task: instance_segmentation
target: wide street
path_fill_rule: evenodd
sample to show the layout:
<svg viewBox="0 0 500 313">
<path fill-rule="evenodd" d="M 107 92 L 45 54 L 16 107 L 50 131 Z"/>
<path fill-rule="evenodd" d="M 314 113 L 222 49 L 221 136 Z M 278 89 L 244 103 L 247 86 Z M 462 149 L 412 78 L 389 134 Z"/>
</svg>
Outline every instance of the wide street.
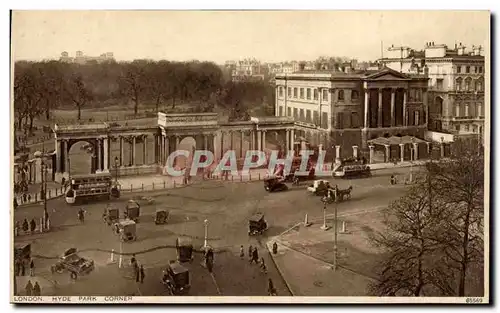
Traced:
<svg viewBox="0 0 500 313">
<path fill-rule="evenodd" d="M 200 265 L 201 254 L 196 252 L 194 261 L 186 266 L 190 271 L 192 287 L 189 295 L 196 296 L 222 295 L 226 296 L 267 295 L 267 278 L 271 277 L 280 295 L 290 295 L 284 282 L 275 268 L 265 246 L 266 237 L 277 235 L 303 220 L 306 212 L 310 219 L 321 218 L 323 214 L 321 199 L 306 192 L 306 182 L 285 192 L 269 193 L 265 191 L 262 182 L 234 182 L 206 181 L 179 188 L 145 193 L 144 195 L 154 198 L 154 205 L 141 200 L 141 218 L 137 228 L 137 241 L 123 244 L 121 249 L 125 253 L 136 253 L 137 261 L 146 268 L 146 278 L 144 284 L 136 284 L 128 267 L 130 255 L 123 256 L 124 268 L 118 269 L 118 263 L 109 264 L 110 250 L 120 251 L 120 242 L 109 226 L 102 222 L 102 213 L 107 204 L 103 202 L 83 206 L 87 212 L 85 224 L 79 224 L 77 217 L 78 207 L 69 206 L 61 198 L 49 201 L 48 205 L 52 227 L 50 233 L 22 235 L 15 238 L 15 243 L 31 243 L 36 265 L 36 274 L 56 284 L 56 288 L 48 288 L 45 294 L 74 295 L 167 295 L 160 281 L 162 270 L 169 261 L 177 258 L 175 249 L 166 247 L 175 245 L 175 239 L 180 235 L 192 237 L 196 249 L 203 245 L 204 231 L 204 220 L 208 219 L 208 243 L 217 250 L 213 275 Z M 343 189 L 353 185 L 352 200 L 338 203 L 338 214 L 383 208 L 403 194 L 405 185 L 390 186 L 389 181 L 390 174 L 404 175 L 408 173 L 409 168 L 374 171 L 372 178 L 346 180 L 329 179 Z M 50 267 L 65 250 L 73 247 L 77 248 L 82 256 L 95 260 L 96 268 L 90 275 L 79 277 L 76 282 L 71 282 L 68 273 L 51 274 Z M 267 233 L 260 237 L 248 237 L 248 219 L 255 211 L 264 213 L 269 226 Z M 240 260 L 239 247 L 243 244 L 246 254 L 249 244 L 259 247 L 259 255 L 264 257 L 269 272 L 265 274 L 255 265 L 250 265 L 247 258 Z M 19 207 L 15 212 L 15 220 L 21 221 L 25 218 L 40 218 L 44 209 L 41 205 Z M 159 207 L 170 211 L 169 224 L 155 225 L 153 221 L 154 213 Z M 140 194 L 124 194 L 122 198 L 110 204 L 123 209 L 126 201 Z M 327 213 L 333 213 L 333 206 L 328 206 Z"/>
</svg>

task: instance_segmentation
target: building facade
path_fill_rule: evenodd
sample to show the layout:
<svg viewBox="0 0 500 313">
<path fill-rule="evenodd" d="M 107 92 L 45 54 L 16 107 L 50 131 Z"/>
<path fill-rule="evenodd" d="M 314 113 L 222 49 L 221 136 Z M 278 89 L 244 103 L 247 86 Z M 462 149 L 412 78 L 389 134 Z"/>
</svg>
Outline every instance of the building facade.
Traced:
<svg viewBox="0 0 500 313">
<path fill-rule="evenodd" d="M 429 130 L 447 132 L 458 135 L 477 134 L 483 134 L 484 130 L 485 103 L 484 96 L 484 79 L 485 71 L 483 50 L 481 46 L 473 46 L 469 52 L 463 44 L 455 45 L 454 49 L 449 49 L 446 45 L 429 42 L 422 51 L 415 51 L 408 47 L 389 47 L 387 56 L 379 60 L 383 65 L 403 73 L 426 73 L 429 77 Z"/>
<path fill-rule="evenodd" d="M 115 61 L 114 57 L 113 52 L 108 52 L 104 53 L 99 56 L 88 56 L 84 55 L 82 51 L 76 51 L 75 57 L 70 57 L 68 52 L 65 51 L 61 53 L 61 56 L 59 60 L 60 62 L 73 63 L 83 64 L 94 61 L 98 63 L 106 62 Z"/>
<path fill-rule="evenodd" d="M 263 66 L 258 60 L 252 59 L 246 59 L 235 62 L 232 68 L 232 74 L 231 72 L 232 81 L 236 82 L 241 81 L 254 81 L 265 80 L 267 73 L 267 67 Z"/>
<path fill-rule="evenodd" d="M 276 76 L 276 108 L 275 115 L 293 117 L 302 130 L 295 131 L 297 135 L 301 135 L 314 145 L 322 145 L 323 149 L 329 150 L 340 147 L 340 156 L 347 157 L 353 155 L 353 149 L 359 149 L 360 153 L 368 154 L 369 141 L 379 137 L 404 136 L 414 136 L 418 138 L 424 138 L 424 133 L 427 127 L 427 108 L 428 78 L 423 75 L 404 74 L 388 68 L 375 71 L 361 71 L 337 72 L 317 70 L 311 71 L 306 70 L 291 74 L 280 74 Z"/>
</svg>

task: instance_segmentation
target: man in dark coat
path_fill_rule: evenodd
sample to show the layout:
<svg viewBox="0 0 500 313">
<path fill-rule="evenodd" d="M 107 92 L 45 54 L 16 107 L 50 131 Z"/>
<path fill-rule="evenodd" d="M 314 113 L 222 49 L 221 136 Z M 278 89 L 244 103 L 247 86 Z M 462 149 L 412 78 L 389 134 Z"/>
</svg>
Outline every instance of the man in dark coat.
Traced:
<svg viewBox="0 0 500 313">
<path fill-rule="evenodd" d="M 23 222 L 22 227 L 23 231 L 26 232 L 29 230 L 29 224 L 27 219 L 25 218 Z"/>
<path fill-rule="evenodd" d="M 35 285 L 33 287 L 33 296 L 41 296 L 41 289 L 39 284 L 37 283 L 39 282 L 35 282 Z"/>
<path fill-rule="evenodd" d="M 271 278 L 269 278 L 268 281 L 268 294 L 271 296 L 276 295 L 276 290 L 274 286 L 273 282 Z"/>
<path fill-rule="evenodd" d="M 257 248 L 254 248 L 253 252 L 252 250 L 252 257 L 250 263 L 256 262 L 254 263 L 258 264 L 259 260 Z"/>
<path fill-rule="evenodd" d="M 144 282 L 145 274 L 144 268 L 142 264 L 140 267 L 140 280 L 141 284 Z"/>
<path fill-rule="evenodd" d="M 31 296 L 33 293 L 33 286 L 30 280 L 28 280 L 28 282 L 25 288 L 26 294 L 26 296 Z"/>
<path fill-rule="evenodd" d="M 31 259 L 30 266 L 30 276 L 34 276 L 34 263 L 33 259 Z"/>
<path fill-rule="evenodd" d="M 32 219 L 30 223 L 30 231 L 33 232 L 36 230 L 36 223 L 34 219 Z"/>
<path fill-rule="evenodd" d="M 135 266 L 134 270 L 135 272 L 136 282 L 140 282 L 140 278 L 141 272 L 138 266 Z"/>
<path fill-rule="evenodd" d="M 251 244 L 248 249 L 248 254 L 249 260 L 251 263 L 252 258 L 253 248 Z"/>
</svg>

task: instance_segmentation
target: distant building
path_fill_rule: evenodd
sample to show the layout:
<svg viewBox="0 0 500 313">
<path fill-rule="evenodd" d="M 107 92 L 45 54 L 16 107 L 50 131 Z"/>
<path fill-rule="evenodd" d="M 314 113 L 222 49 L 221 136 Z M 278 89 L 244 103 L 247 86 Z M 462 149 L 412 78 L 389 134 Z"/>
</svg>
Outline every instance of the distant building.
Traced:
<svg viewBox="0 0 500 313">
<path fill-rule="evenodd" d="M 70 57 L 68 53 L 68 52 L 65 51 L 61 53 L 61 56 L 59 60 L 61 62 L 70 63 L 74 63 L 83 64 L 94 61 L 98 63 L 106 62 L 115 61 L 114 57 L 113 52 L 108 52 L 104 53 L 99 56 L 88 56 L 84 55 L 82 51 L 76 51 L 75 57 Z"/>
<path fill-rule="evenodd" d="M 230 61 L 226 62 L 226 66 L 232 67 L 232 72 L 231 76 L 233 82 L 242 81 L 258 81 L 266 79 L 267 71 L 267 67 L 263 66 L 260 62 L 254 59 L 245 59 L 233 63 Z"/>
<path fill-rule="evenodd" d="M 446 45 L 428 42 L 420 52 L 407 47 L 389 47 L 387 56 L 379 60 L 383 65 L 403 73 L 426 73 L 429 77 L 429 130 L 449 132 L 455 134 L 483 134 L 485 109 L 484 96 L 484 75 L 485 71 L 483 50 L 481 46 L 473 46 L 469 52 L 461 42 L 450 50 Z"/>
</svg>

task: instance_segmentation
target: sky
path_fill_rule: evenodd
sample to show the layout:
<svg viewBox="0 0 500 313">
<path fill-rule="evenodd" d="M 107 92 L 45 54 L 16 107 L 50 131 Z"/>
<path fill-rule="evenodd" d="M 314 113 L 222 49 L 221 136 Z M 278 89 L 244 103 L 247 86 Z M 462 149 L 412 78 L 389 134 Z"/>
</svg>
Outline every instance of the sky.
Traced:
<svg viewBox="0 0 500 313">
<path fill-rule="evenodd" d="M 264 62 L 277 62 L 289 60 L 313 60 L 320 56 L 345 56 L 363 61 L 379 59 L 383 45 L 385 51 L 391 44 L 409 46 L 419 50 L 423 48 L 426 42 L 443 43 L 451 47 L 460 42 L 468 46 L 481 45 L 489 52 L 489 32 L 490 16 L 488 11 L 14 11 L 12 15 L 12 55 L 14 60 L 58 59 L 62 51 L 67 51 L 73 57 L 78 49 L 90 56 L 97 56 L 106 52 L 112 52 L 118 61 L 144 58 L 157 60 L 162 59 L 182 61 L 194 59 L 222 63 L 228 60 L 235 60 L 252 57 Z"/>
</svg>

